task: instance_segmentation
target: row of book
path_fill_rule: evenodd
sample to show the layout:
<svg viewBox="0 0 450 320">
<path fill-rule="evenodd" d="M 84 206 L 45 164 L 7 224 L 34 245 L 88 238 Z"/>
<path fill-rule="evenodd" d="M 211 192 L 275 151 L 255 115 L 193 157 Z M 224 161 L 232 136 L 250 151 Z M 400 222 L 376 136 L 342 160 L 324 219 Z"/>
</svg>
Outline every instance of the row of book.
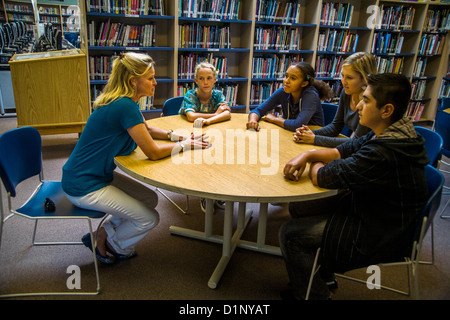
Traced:
<svg viewBox="0 0 450 320">
<path fill-rule="evenodd" d="M 377 69 L 378 73 L 403 73 L 404 59 L 403 57 L 384 57 L 378 56 L 376 57 L 377 65 Z"/>
<path fill-rule="evenodd" d="M 411 99 L 415 100 L 419 100 L 423 99 L 425 92 L 427 81 L 425 80 L 420 80 L 418 81 L 413 81 L 411 84 L 411 90 L 412 88 L 411 95 Z"/>
<path fill-rule="evenodd" d="M 424 31 L 431 32 L 446 32 L 444 31 L 450 30 L 450 10 L 448 9 L 440 9 L 438 10 L 428 10 L 425 18 L 424 27 Z"/>
<path fill-rule="evenodd" d="M 283 86 L 283 82 L 260 82 L 258 83 L 252 83 L 251 88 L 250 97 L 250 101 L 249 101 L 251 105 L 257 105 L 262 103 L 270 97 L 275 91 Z"/>
<path fill-rule="evenodd" d="M 421 77 L 425 76 L 425 71 L 427 63 L 427 57 L 418 57 L 415 63 L 412 76 L 415 77 Z"/>
<path fill-rule="evenodd" d="M 350 27 L 353 13 L 354 7 L 351 3 L 341 3 L 335 2 L 337 3 L 323 3 L 322 8 L 320 20 L 320 24 L 329 26 L 346 27 Z"/>
<path fill-rule="evenodd" d="M 327 29 L 320 32 L 318 38 L 317 51 L 345 52 L 356 52 L 359 35 L 348 30 Z"/>
<path fill-rule="evenodd" d="M 118 14 L 141 15 L 165 15 L 164 0 L 87 0 L 86 3 L 86 12 L 92 12 L 109 13 Z"/>
<path fill-rule="evenodd" d="M 30 4 L 18 3 L 4 2 L 6 11 L 12 11 L 24 13 L 33 13 L 32 8 Z"/>
<path fill-rule="evenodd" d="M 90 80 L 108 80 L 110 74 L 112 70 L 113 61 L 117 58 L 116 54 L 111 56 L 89 56 L 89 70 Z"/>
<path fill-rule="evenodd" d="M 182 17 L 195 18 L 218 19 L 238 19 L 239 16 L 240 0 L 179 0 L 179 16 Z"/>
<path fill-rule="evenodd" d="M 146 111 L 156 109 L 154 105 L 154 97 L 152 96 L 150 97 L 143 97 L 138 100 L 138 104 L 141 111 Z M 105 85 L 103 84 L 97 84 L 92 86 L 91 87 L 91 101 L 94 101 L 101 93 Z"/>
<path fill-rule="evenodd" d="M 435 34 L 426 34 L 421 37 L 418 53 L 420 55 L 438 55 L 442 53 L 444 42 L 445 37 L 441 35 Z"/>
<path fill-rule="evenodd" d="M 300 55 L 288 55 L 284 54 L 280 56 L 266 57 L 254 57 L 252 63 L 252 78 L 263 78 L 261 79 L 270 78 L 283 78 L 285 75 L 287 69 L 292 63 L 301 61 L 303 60 Z"/>
<path fill-rule="evenodd" d="M 440 99 L 441 98 L 446 97 L 450 97 L 450 81 L 443 79 L 442 82 L 439 94 Z"/>
<path fill-rule="evenodd" d="M 130 25 L 122 23 L 112 23 L 109 18 L 107 22 L 91 21 L 88 26 L 88 46 L 114 46 L 137 47 L 150 47 L 154 46 L 155 42 L 156 27 L 154 24 L 140 25 Z"/>
<path fill-rule="evenodd" d="M 271 0 L 257 0 L 256 9 L 256 21 L 276 22 L 281 23 L 300 23 L 300 10 L 301 6 L 299 0 L 294 0 L 287 2 Z"/>
<path fill-rule="evenodd" d="M 404 35 L 399 33 L 381 32 L 375 32 L 374 35 L 372 45 L 372 54 L 400 54 L 401 50 L 404 40 Z"/>
<path fill-rule="evenodd" d="M 378 15 L 377 15 L 375 27 L 378 29 L 401 30 L 412 30 L 413 23 L 415 11 L 415 8 L 411 6 L 385 6 L 381 4 Z"/>
<path fill-rule="evenodd" d="M 324 77 L 339 78 L 342 64 L 346 57 L 340 56 L 318 56 L 316 59 L 315 69 L 317 78 Z"/>
<path fill-rule="evenodd" d="M 408 106 L 405 116 L 406 117 L 414 121 L 416 121 L 420 120 L 422 114 L 425 107 L 425 105 L 423 102 L 417 101 L 411 101 Z"/>
<path fill-rule="evenodd" d="M 230 27 L 228 26 L 221 27 L 217 26 L 205 26 L 198 23 L 193 23 L 189 24 L 179 25 L 179 47 L 184 48 L 223 48 L 227 49 L 231 48 Z"/>
<path fill-rule="evenodd" d="M 199 54 L 190 53 L 186 55 L 180 55 L 178 61 L 178 77 L 181 79 L 193 79 L 195 74 L 195 67 L 201 62 L 205 61 L 210 63 L 215 66 L 215 67 L 218 72 L 218 78 L 227 78 L 228 74 L 228 61 L 227 57 L 218 57 L 213 55 L 213 53 L 209 53 L 205 55 Z"/>
<path fill-rule="evenodd" d="M 275 26 L 271 27 L 256 27 L 255 29 L 254 50 L 268 50 L 272 49 L 277 50 L 300 50 L 301 46 L 301 29 L 297 28 L 291 28 L 284 26 Z"/>
</svg>

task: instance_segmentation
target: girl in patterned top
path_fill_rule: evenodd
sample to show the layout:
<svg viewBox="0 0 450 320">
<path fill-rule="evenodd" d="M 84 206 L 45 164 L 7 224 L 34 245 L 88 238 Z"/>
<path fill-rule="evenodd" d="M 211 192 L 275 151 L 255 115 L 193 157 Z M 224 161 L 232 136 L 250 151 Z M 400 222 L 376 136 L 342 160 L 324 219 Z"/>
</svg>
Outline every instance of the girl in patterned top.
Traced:
<svg viewBox="0 0 450 320">
<path fill-rule="evenodd" d="M 214 89 L 214 85 L 217 81 L 217 72 L 215 68 L 212 64 L 206 62 L 202 62 L 196 66 L 194 80 L 197 86 L 197 88 L 189 90 L 184 97 L 184 99 L 178 114 L 185 115 L 188 121 L 193 122 L 195 127 L 200 127 L 227 120 L 231 118 L 231 109 L 222 92 L 218 89 Z"/>
</svg>

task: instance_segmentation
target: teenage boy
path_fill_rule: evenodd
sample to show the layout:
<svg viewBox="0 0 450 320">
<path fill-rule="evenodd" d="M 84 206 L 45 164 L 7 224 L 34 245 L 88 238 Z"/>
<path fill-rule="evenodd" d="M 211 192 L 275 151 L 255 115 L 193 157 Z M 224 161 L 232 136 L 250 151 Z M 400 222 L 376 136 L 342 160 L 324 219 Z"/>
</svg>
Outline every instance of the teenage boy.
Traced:
<svg viewBox="0 0 450 320">
<path fill-rule="evenodd" d="M 416 218 L 426 202 L 428 193 L 424 167 L 428 162 L 423 138 L 417 134 L 411 121 L 403 117 L 408 105 L 411 92 L 411 85 L 405 76 L 397 74 L 378 74 L 369 76 L 368 85 L 358 106 L 361 125 L 369 127 L 372 131 L 358 139 L 353 139 L 335 148 L 305 152 L 288 162 L 283 170 L 286 179 L 299 180 L 309 162 L 309 176 L 314 184 L 324 188 L 339 190 L 338 196 L 313 202 L 307 202 L 307 208 L 302 206 L 302 202 L 290 204 L 289 209 L 292 216 L 301 217 L 284 224 L 280 230 L 280 244 L 290 280 L 290 288 L 282 293 L 282 298 L 297 299 L 304 299 L 317 248 L 321 247 L 320 272 L 314 278 L 310 298 L 315 299 L 326 299 L 330 297 L 330 289 L 336 286 L 333 272 L 342 272 L 403 257 L 411 242 L 416 222 Z"/>
</svg>

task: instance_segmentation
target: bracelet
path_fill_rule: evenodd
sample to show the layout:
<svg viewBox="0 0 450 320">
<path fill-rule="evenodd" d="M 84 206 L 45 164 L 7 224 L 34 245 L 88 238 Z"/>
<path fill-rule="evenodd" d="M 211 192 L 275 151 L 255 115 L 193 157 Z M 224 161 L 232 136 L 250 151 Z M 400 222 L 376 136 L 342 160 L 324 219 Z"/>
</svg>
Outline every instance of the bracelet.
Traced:
<svg viewBox="0 0 450 320">
<path fill-rule="evenodd" d="M 171 140 L 171 138 L 173 131 L 172 129 L 171 129 L 167 131 L 167 135 L 169 140 Z"/>
<path fill-rule="evenodd" d="M 185 148 L 185 146 L 183 142 L 180 141 L 176 143 L 179 144 L 181 146 L 181 150 L 179 150 L 184 152 Z"/>
</svg>

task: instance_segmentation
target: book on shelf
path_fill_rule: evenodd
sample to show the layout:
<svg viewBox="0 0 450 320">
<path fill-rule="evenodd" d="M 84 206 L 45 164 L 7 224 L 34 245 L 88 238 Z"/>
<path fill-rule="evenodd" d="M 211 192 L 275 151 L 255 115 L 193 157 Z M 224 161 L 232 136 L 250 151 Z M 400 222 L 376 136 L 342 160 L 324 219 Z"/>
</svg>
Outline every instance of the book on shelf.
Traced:
<svg viewBox="0 0 450 320">
<path fill-rule="evenodd" d="M 281 23 L 300 23 L 300 10 L 301 6 L 299 0 L 288 1 L 288 2 L 269 0 L 257 0 L 256 7 L 256 21 L 274 22 Z"/>
<path fill-rule="evenodd" d="M 91 21 L 88 26 L 88 46 L 114 46 L 137 47 L 150 47 L 154 46 L 155 42 L 156 27 L 154 24 L 140 25 L 130 25 L 122 23 L 111 22 L 109 18 L 106 22 Z"/>
<path fill-rule="evenodd" d="M 200 63 L 205 61 L 211 63 L 215 67 L 218 72 L 218 78 L 228 78 L 228 61 L 227 57 L 214 56 L 213 53 L 199 54 L 189 53 L 180 55 L 178 61 L 178 78 L 183 79 L 193 79 L 196 65 Z"/>
<path fill-rule="evenodd" d="M 317 47 L 317 51 L 342 52 L 356 52 L 359 35 L 355 33 L 352 33 L 348 30 L 327 29 L 325 30 L 321 30 L 319 34 Z"/>
<path fill-rule="evenodd" d="M 179 17 L 212 19 L 217 20 L 221 19 L 228 20 L 235 20 L 239 18 L 240 0 L 179 0 L 179 8 L 178 13 Z"/>
<path fill-rule="evenodd" d="M 424 27 L 424 31 L 429 32 L 444 32 L 450 29 L 450 9 L 439 9 L 437 10 L 428 10 L 425 18 Z"/>
<path fill-rule="evenodd" d="M 254 50 L 299 50 L 301 46 L 301 29 L 297 28 L 292 28 L 284 26 L 272 26 L 268 27 L 255 27 L 254 46 Z"/>
<path fill-rule="evenodd" d="M 403 6 L 405 5 L 397 6 L 387 5 L 381 4 L 379 13 L 376 24 L 376 29 L 402 30 L 412 30 L 413 23 L 415 12 L 415 8 L 412 6 Z"/>
<path fill-rule="evenodd" d="M 210 26 L 202 25 L 198 23 L 183 24 L 179 26 L 179 42 L 178 44 L 180 48 L 220 48 L 229 49 L 231 48 L 230 27 L 228 26 L 221 27 L 217 26 Z"/>
<path fill-rule="evenodd" d="M 443 79 L 441 85 L 441 87 L 439 93 L 439 98 L 446 98 L 450 97 L 450 81 L 445 79 Z"/>
<path fill-rule="evenodd" d="M 266 100 L 272 95 L 275 91 L 283 86 L 283 82 L 278 82 L 274 81 L 276 82 L 264 82 L 252 83 L 251 87 L 250 98 L 250 104 L 255 105 L 263 103 Z"/>
<path fill-rule="evenodd" d="M 403 73 L 404 59 L 403 57 L 388 57 L 376 56 L 377 68 L 378 73 Z"/>
<path fill-rule="evenodd" d="M 281 55 L 274 55 L 271 57 L 254 57 L 252 63 L 252 78 L 263 78 L 261 79 L 270 78 L 284 78 L 287 68 L 293 63 L 298 62 L 303 60 L 300 54 L 292 55 L 283 54 Z"/>
<path fill-rule="evenodd" d="M 345 59 L 343 56 L 335 56 L 331 57 L 327 56 L 318 56 L 316 59 L 315 69 L 317 78 L 325 77 L 338 78 L 340 77 L 341 68 L 342 64 Z"/>
<path fill-rule="evenodd" d="M 423 55 L 437 55 L 442 53 L 443 45 L 444 40 L 442 35 L 438 34 L 424 34 L 421 38 L 419 46 L 418 54 Z"/>
<path fill-rule="evenodd" d="M 374 35 L 372 45 L 372 54 L 400 54 L 404 40 L 404 35 L 399 33 L 383 32 L 375 32 Z"/>
<path fill-rule="evenodd" d="M 320 20 L 320 24 L 327 26 L 346 27 L 350 27 L 353 14 L 354 6 L 349 3 L 341 3 L 335 2 L 337 3 L 323 3 L 322 8 Z"/>
<path fill-rule="evenodd" d="M 416 60 L 413 72 L 413 77 L 423 77 L 425 74 L 425 70 L 427 62 L 427 57 L 418 57 L 418 59 Z"/>
<path fill-rule="evenodd" d="M 422 115 L 423 111 L 425 107 L 425 104 L 422 102 L 415 101 L 411 101 L 408 105 L 407 112 L 406 110 L 405 117 L 406 117 L 411 120 L 415 121 L 419 121 Z"/>
<path fill-rule="evenodd" d="M 216 85 L 216 89 L 220 90 L 224 94 L 225 98 L 226 101 L 230 103 L 231 106 L 236 106 L 237 104 L 237 97 L 239 86 L 239 84 L 229 83 L 219 83 L 217 84 Z"/>
<path fill-rule="evenodd" d="M 413 81 L 411 84 L 411 90 L 412 88 L 411 95 L 411 99 L 416 100 L 418 100 L 423 99 L 427 83 L 426 80 L 421 80 L 417 81 Z"/>
<path fill-rule="evenodd" d="M 87 0 L 86 3 L 86 11 L 89 12 L 106 13 L 115 14 L 138 15 L 165 15 L 164 0 Z"/>
</svg>

